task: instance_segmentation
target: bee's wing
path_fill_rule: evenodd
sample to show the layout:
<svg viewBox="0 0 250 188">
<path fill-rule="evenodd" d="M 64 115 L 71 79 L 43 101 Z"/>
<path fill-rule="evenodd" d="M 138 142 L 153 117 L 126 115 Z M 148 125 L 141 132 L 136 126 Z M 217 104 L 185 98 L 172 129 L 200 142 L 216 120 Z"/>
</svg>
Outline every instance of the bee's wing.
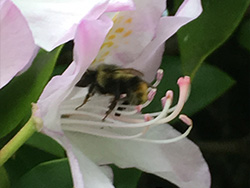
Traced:
<svg viewBox="0 0 250 188">
<path fill-rule="evenodd" d="M 77 82 L 76 86 L 81 87 L 86 87 L 92 83 L 95 82 L 96 71 L 88 70 L 83 74 L 83 75 L 79 81 Z"/>
<path fill-rule="evenodd" d="M 139 71 L 132 68 L 125 68 L 123 69 L 115 69 L 115 72 L 120 73 L 118 72 L 125 74 L 131 74 L 139 77 L 143 77 L 145 75 L 143 73 Z"/>
</svg>

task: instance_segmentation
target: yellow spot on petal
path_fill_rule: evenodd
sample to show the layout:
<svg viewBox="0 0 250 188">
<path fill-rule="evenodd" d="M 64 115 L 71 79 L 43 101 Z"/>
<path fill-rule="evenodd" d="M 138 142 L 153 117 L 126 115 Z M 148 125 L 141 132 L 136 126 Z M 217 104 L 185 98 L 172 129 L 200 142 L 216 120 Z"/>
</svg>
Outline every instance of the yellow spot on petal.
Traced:
<svg viewBox="0 0 250 188">
<path fill-rule="evenodd" d="M 132 32 L 132 30 L 130 30 L 126 32 L 123 36 L 124 37 L 125 37 L 129 36 Z"/>
<path fill-rule="evenodd" d="M 101 57 L 102 58 L 106 57 L 110 52 L 108 51 L 104 53 Z"/>
<path fill-rule="evenodd" d="M 124 31 L 124 28 L 119 28 L 115 30 L 116 33 L 120 33 Z"/>
<path fill-rule="evenodd" d="M 130 18 L 126 20 L 125 23 L 131 23 L 132 22 L 132 18 Z"/>
<path fill-rule="evenodd" d="M 112 19 L 115 24 L 118 24 L 122 22 L 120 21 L 122 21 L 124 17 L 123 16 L 119 16 L 119 13 L 116 13 L 113 17 Z"/>
<path fill-rule="evenodd" d="M 111 35 L 107 38 L 110 40 L 114 39 L 116 36 L 117 35 Z"/>
<path fill-rule="evenodd" d="M 97 61 L 101 62 L 104 62 L 105 58 L 101 58 Z"/>
<path fill-rule="evenodd" d="M 103 45 L 101 46 L 101 50 L 103 47 L 111 47 L 114 43 L 111 41 L 110 41 L 103 43 Z"/>
<path fill-rule="evenodd" d="M 118 15 L 120 13 L 115 13 L 115 14 L 112 19 L 114 23 L 117 21 Z"/>
</svg>

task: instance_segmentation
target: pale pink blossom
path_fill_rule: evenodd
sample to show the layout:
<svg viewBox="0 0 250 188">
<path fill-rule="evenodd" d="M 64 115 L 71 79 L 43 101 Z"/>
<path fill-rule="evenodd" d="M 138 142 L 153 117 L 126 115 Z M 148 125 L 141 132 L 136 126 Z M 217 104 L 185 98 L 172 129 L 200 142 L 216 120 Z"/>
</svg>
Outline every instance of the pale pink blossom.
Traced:
<svg viewBox="0 0 250 188">
<path fill-rule="evenodd" d="M 76 88 L 75 85 L 81 77 L 87 68 L 96 66 L 100 63 L 108 63 L 138 69 L 144 73 L 150 73 L 145 79 L 149 81 L 157 74 L 154 86 L 158 85 L 162 77 L 162 70 L 157 71 L 161 60 L 164 42 L 182 26 L 196 18 L 202 11 L 200 0 L 185 0 L 175 16 L 162 16 L 166 2 L 162 0 L 156 2 L 152 0 L 135 0 L 136 11 L 124 11 L 112 16 L 113 22 L 105 15 L 96 20 L 83 19 L 78 26 L 75 34 L 74 60 L 63 74 L 55 77 L 48 83 L 37 104 L 39 109 L 36 115 L 41 117 L 44 125 L 41 131 L 58 141 L 66 150 L 70 164 L 75 188 L 83 187 L 88 188 L 113 188 L 112 182 L 98 165 L 103 165 L 113 163 L 122 168 L 134 167 L 146 172 L 155 174 L 183 188 L 190 188 L 199 187 L 206 188 L 210 187 L 210 175 L 208 167 L 198 147 L 186 137 L 192 127 L 192 122 L 185 114 L 178 117 L 187 125 L 187 130 L 182 134 L 175 130 L 167 123 L 178 116 L 187 99 L 190 88 L 190 80 L 188 76 L 178 79 L 179 91 L 179 99 L 177 104 L 172 107 L 173 92 L 168 90 L 162 100 L 162 111 L 143 114 L 139 111 L 151 102 L 156 91 L 155 89 L 151 89 L 148 94 L 148 101 L 144 104 L 137 106 L 126 105 L 119 103 L 112 113 L 107 117 L 105 121 L 101 121 L 107 110 L 110 96 L 96 95 L 77 111 L 75 109 L 83 100 L 88 91 L 88 88 Z"/>
</svg>

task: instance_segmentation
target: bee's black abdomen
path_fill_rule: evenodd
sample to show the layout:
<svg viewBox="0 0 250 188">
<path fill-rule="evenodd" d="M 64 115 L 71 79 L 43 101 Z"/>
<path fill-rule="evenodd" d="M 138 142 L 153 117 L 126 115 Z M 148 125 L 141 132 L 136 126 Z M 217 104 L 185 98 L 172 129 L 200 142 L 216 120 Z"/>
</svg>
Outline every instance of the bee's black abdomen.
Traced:
<svg viewBox="0 0 250 188">
<path fill-rule="evenodd" d="M 129 87 L 130 89 L 131 90 L 133 91 L 137 90 L 139 85 L 142 80 L 137 76 L 133 77 L 126 83 Z"/>
</svg>

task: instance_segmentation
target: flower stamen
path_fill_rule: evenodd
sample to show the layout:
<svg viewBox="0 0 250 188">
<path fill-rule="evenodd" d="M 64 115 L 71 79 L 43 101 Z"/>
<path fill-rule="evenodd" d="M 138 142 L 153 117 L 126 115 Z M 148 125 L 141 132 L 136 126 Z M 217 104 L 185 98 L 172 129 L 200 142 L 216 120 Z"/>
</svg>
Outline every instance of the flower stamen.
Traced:
<svg viewBox="0 0 250 188">
<path fill-rule="evenodd" d="M 173 91 L 169 90 L 161 100 L 163 109 L 159 112 L 155 112 L 146 114 L 141 114 L 141 109 L 148 105 L 153 99 L 156 93 L 156 89 L 152 88 L 148 94 L 148 100 L 145 104 L 136 106 L 125 104 L 121 101 L 118 104 L 112 113 L 104 121 L 101 121 L 107 110 L 106 104 L 107 104 L 106 96 L 100 96 L 95 98 L 88 102 L 85 106 L 78 110 L 74 110 L 75 104 L 70 105 L 70 102 L 65 102 L 61 109 L 61 121 L 63 129 L 69 131 L 74 131 L 108 138 L 125 139 L 133 139 L 145 142 L 156 143 L 170 143 L 175 142 L 187 136 L 191 130 L 192 126 L 192 122 L 186 115 L 180 115 L 179 118 L 190 127 L 181 135 L 174 138 L 162 140 L 152 140 L 142 137 L 146 132 L 152 128 L 169 122 L 179 114 L 187 98 L 190 85 L 190 81 L 189 77 L 179 78 L 178 83 L 180 91 L 179 98 L 177 105 L 171 108 L 170 109 L 173 99 Z M 161 80 L 162 71 L 159 71 L 157 80 Z M 74 103 L 82 100 L 82 98 L 74 99 Z M 103 104 L 105 107 L 101 105 L 96 105 L 97 104 Z M 91 105 L 93 102 L 95 105 Z"/>
<path fill-rule="evenodd" d="M 164 73 L 162 69 L 158 69 L 156 77 L 156 81 L 153 85 L 153 87 L 155 87 L 156 88 L 159 84 L 161 81 L 163 77 Z"/>
<path fill-rule="evenodd" d="M 186 137 L 187 137 L 191 130 L 193 126 L 192 120 L 185 115 L 183 115 L 183 114 L 179 116 L 179 120 L 180 119 L 186 124 L 189 126 L 187 130 L 182 134 L 181 135 L 170 139 L 158 140 L 154 140 L 139 138 L 134 139 L 136 140 L 144 142 L 152 143 L 163 144 L 167 144 L 171 143 L 176 142 Z"/>
</svg>

